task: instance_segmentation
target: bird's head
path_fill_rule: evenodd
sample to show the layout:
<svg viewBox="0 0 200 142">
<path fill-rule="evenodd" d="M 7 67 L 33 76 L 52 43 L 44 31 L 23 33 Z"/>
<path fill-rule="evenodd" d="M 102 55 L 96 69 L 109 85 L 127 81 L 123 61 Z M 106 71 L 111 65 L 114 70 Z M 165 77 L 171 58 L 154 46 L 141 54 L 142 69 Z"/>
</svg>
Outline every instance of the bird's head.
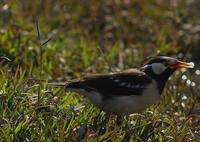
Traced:
<svg viewBox="0 0 200 142">
<path fill-rule="evenodd" d="M 159 56 L 151 60 L 143 67 L 144 71 L 147 70 L 147 71 L 149 70 L 152 74 L 159 75 L 160 75 L 166 72 L 171 72 L 172 74 L 175 70 L 183 68 L 193 68 L 194 66 L 194 64 L 193 63 L 189 63 L 177 60 L 177 59 L 169 57 L 163 56 Z"/>
<path fill-rule="evenodd" d="M 178 60 L 174 58 L 163 56 L 159 56 L 151 60 L 143 67 L 142 68 L 146 73 L 152 76 L 158 76 L 162 78 L 162 76 L 168 78 L 175 70 L 183 68 L 193 68 L 194 66 L 194 64 L 192 63 L 188 63 L 181 61 Z"/>
<path fill-rule="evenodd" d="M 178 69 L 185 68 L 193 68 L 194 66 L 194 64 L 193 63 L 189 63 L 177 60 L 177 59 L 169 57 L 163 56 L 159 56 L 149 61 L 142 69 L 145 73 L 157 81 L 158 83 L 160 93 L 161 93 L 163 89 L 165 84 L 168 79 L 173 73 L 175 71 Z"/>
</svg>

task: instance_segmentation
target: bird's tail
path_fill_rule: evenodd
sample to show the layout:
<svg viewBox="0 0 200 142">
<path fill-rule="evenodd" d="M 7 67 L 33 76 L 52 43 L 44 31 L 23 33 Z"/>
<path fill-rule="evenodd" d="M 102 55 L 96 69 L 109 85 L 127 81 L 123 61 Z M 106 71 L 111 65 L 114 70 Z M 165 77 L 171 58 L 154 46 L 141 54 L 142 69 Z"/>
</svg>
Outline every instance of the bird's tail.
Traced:
<svg viewBox="0 0 200 142">
<path fill-rule="evenodd" d="M 85 84 L 84 86 L 84 81 L 82 80 L 78 80 L 74 79 L 76 80 L 72 80 L 65 82 L 56 82 L 46 83 L 47 86 L 52 87 L 65 87 L 67 89 L 77 89 L 84 88 Z M 33 80 L 37 82 L 41 82 L 39 83 L 44 82 L 45 84 L 45 80 L 33 79 L 32 78 L 29 80 Z"/>
<path fill-rule="evenodd" d="M 73 81 L 66 82 L 62 82 L 48 83 L 47 85 L 51 87 L 64 87 L 70 89 L 70 88 L 73 89 L 77 89 L 83 87 L 83 81 L 81 80 L 71 80 Z"/>
<path fill-rule="evenodd" d="M 54 87 L 66 87 L 68 84 L 68 82 L 54 82 L 52 83 L 47 83 L 47 86 Z"/>
</svg>

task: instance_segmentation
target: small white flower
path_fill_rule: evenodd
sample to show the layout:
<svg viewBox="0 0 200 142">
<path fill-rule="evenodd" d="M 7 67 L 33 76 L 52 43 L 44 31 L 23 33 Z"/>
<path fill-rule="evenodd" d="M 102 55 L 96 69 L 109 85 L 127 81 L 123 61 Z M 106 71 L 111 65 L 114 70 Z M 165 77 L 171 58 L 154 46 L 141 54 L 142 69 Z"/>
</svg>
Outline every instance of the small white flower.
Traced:
<svg viewBox="0 0 200 142">
<path fill-rule="evenodd" d="M 120 81 L 119 79 L 114 79 L 116 80 L 112 80 L 117 83 L 117 82 L 121 82 Z"/>
</svg>

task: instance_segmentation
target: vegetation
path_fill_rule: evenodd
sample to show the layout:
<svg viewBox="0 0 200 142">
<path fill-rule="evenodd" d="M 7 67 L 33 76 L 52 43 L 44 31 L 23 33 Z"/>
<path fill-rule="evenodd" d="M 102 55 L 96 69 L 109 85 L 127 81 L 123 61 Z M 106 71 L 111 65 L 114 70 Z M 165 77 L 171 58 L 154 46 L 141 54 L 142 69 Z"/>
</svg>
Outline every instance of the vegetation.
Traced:
<svg viewBox="0 0 200 142">
<path fill-rule="evenodd" d="M 200 89 L 199 53 L 200 33 L 200 10 L 198 0 L 175 0 L 171 1 L 157 0 L 132 0 L 109 0 L 105 1 L 101 0 L 64 1 L 44 0 L 40 1 L 14 0 L 4 0 L 0 2 L 0 122 L 0 141 L 116 141 L 177 141 L 181 142 L 186 141 L 200 141 L 200 107 L 199 103 L 200 99 L 199 93 Z M 161 101 L 139 114 L 134 114 L 127 118 L 121 126 L 116 125 L 116 116 L 107 119 L 104 112 L 102 112 L 81 96 L 73 92 L 69 92 L 62 88 L 55 88 L 47 86 L 47 82 L 63 82 L 89 74 L 93 73 L 127 69 L 128 68 L 141 66 L 148 58 L 159 54 L 176 57 L 195 62 L 196 68 L 190 72 L 185 70 L 177 71 L 168 82 Z"/>
</svg>

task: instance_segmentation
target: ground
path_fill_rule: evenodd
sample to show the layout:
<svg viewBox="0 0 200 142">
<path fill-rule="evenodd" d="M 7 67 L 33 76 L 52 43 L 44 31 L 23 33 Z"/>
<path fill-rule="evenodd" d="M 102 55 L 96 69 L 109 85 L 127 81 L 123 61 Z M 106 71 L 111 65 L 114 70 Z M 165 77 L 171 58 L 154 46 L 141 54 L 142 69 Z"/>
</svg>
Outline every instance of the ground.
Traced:
<svg viewBox="0 0 200 142">
<path fill-rule="evenodd" d="M 38 1 L 16 0 L 8 1 L 4 0 L 0 2 L 0 122 L 0 141 L 112 141 L 200 141 L 200 105 L 199 86 L 200 74 L 199 64 L 200 24 L 200 11 L 198 0 L 180 0 L 166 1 L 162 0 L 136 1 L 124 0 L 120 1 L 116 0 L 98 1 L 97 0 L 69 1 L 59 0 L 61 1 L 48 0 Z M 47 82 L 63 82 L 76 78 L 80 78 L 85 75 L 95 73 L 100 73 L 142 66 L 149 58 L 158 55 L 165 55 L 178 58 L 184 60 L 195 62 L 195 69 L 178 71 L 170 78 L 162 95 L 162 100 L 139 114 L 133 114 L 126 118 L 121 126 L 116 125 L 116 117 L 114 114 L 108 119 L 104 113 L 93 105 L 83 97 L 73 92 L 69 92 L 62 87 L 56 88 L 48 86 Z"/>
</svg>

